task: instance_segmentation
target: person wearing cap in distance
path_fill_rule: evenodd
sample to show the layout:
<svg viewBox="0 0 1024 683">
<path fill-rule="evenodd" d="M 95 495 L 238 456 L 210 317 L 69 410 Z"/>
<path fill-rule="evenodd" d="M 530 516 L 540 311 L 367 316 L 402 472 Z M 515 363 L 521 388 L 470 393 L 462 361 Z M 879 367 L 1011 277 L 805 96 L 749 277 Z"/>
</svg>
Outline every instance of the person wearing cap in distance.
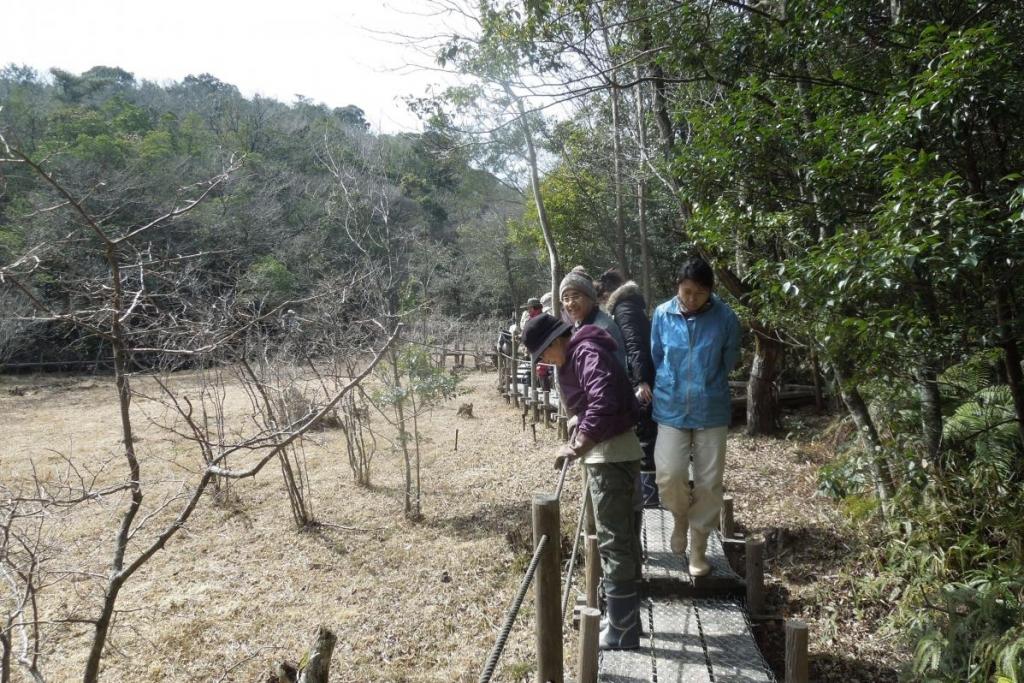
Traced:
<svg viewBox="0 0 1024 683">
<path fill-rule="evenodd" d="M 581 266 L 577 266 L 562 279 L 559 288 L 559 297 L 565 312 L 564 319 L 572 323 L 575 330 L 588 323 L 604 330 L 612 337 L 616 344 L 614 355 L 622 368 L 627 369 L 626 347 L 620 328 L 608 313 L 601 310 L 597 303 L 597 295 L 591 278 Z"/>
<path fill-rule="evenodd" d="M 522 340 L 535 364 L 538 360 L 557 366 L 560 392 L 567 411 L 578 419 L 571 441 L 558 450 L 555 465 L 560 469 L 565 461 L 579 458 L 586 468 L 596 523 L 607 606 L 607 612 L 600 638 L 601 649 L 630 649 L 639 647 L 639 606 L 636 557 L 641 549 L 633 522 L 635 487 L 643 452 L 633 430 L 640 413 L 628 376 L 613 354 L 617 346 L 609 333 L 594 325 L 582 325 L 573 334 L 571 325 L 546 313 L 527 321 Z"/>
<path fill-rule="evenodd" d="M 674 526 L 670 541 L 672 551 L 680 555 L 687 551 L 687 528 L 690 542 L 689 571 L 694 576 L 704 576 L 711 570 L 705 558 L 708 535 L 718 522 L 722 502 L 727 430 L 732 413 L 728 377 L 740 354 L 740 326 L 736 315 L 727 304 L 713 293 L 714 274 L 709 264 L 701 258 L 690 258 L 677 271 L 677 295 L 657 307 L 653 316 L 651 334 L 652 356 L 656 370 L 652 417 L 659 426 L 654 451 L 657 483 L 662 504 L 674 516 Z M 689 486 L 689 466 L 692 457 L 694 483 L 692 493 Z"/>
<path fill-rule="evenodd" d="M 540 299 L 535 297 L 528 299 L 526 306 L 520 318 L 520 328 L 523 328 L 528 320 L 539 315 L 542 311 L 542 305 Z"/>
<path fill-rule="evenodd" d="M 543 312 L 543 305 L 541 299 L 532 296 L 528 301 L 520 320 L 520 328 L 523 329 L 528 321 Z M 550 389 L 550 368 L 544 364 L 535 368 L 536 377 L 541 381 L 541 385 L 544 391 Z M 547 296 L 550 302 L 550 292 Z"/>
</svg>

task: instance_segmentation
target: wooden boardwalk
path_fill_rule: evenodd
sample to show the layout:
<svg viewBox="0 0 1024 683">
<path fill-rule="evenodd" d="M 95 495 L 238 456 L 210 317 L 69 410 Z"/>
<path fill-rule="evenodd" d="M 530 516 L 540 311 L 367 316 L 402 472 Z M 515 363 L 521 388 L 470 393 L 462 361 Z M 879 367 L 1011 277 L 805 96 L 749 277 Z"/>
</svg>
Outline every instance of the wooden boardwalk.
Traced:
<svg viewBox="0 0 1024 683">
<path fill-rule="evenodd" d="M 670 538 L 673 522 L 670 513 L 660 508 L 644 509 L 642 536 L 644 556 L 644 576 L 641 585 L 641 648 L 630 651 L 602 651 L 599 655 L 599 681 L 610 683 L 775 683 L 776 679 L 765 662 L 754 640 L 743 599 L 746 593 L 745 582 L 732 568 L 726 556 L 721 535 L 717 530 L 709 536 L 707 556 L 712 571 L 705 577 L 692 577 L 688 570 L 688 558 L 670 552 Z M 507 400 L 523 410 L 524 428 L 527 413 L 533 408 L 535 423 L 542 415 L 544 423 L 557 422 L 560 432 L 568 436 L 556 389 L 545 394 L 535 386 L 513 381 L 499 372 L 499 389 Z"/>
<path fill-rule="evenodd" d="M 643 523 L 644 575 L 641 608 L 642 635 L 640 649 L 631 651 L 602 651 L 599 660 L 599 681 L 610 683 L 772 683 L 774 679 L 754 641 L 744 607 L 738 596 L 744 594 L 744 583 L 728 564 L 719 533 L 714 531 L 709 539 L 707 558 L 713 569 L 708 576 L 695 578 L 690 575 L 686 558 L 672 553 L 669 548 L 672 520 L 668 512 L 662 509 L 646 509 Z"/>
</svg>

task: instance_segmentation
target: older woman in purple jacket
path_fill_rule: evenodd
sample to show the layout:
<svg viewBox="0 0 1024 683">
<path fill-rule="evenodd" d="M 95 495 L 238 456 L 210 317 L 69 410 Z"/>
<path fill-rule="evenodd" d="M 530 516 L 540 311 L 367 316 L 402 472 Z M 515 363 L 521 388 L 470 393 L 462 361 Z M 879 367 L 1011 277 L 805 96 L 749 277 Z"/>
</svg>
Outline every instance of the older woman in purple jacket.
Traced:
<svg viewBox="0 0 1024 683">
<path fill-rule="evenodd" d="M 617 344 L 607 332 L 594 325 L 583 325 L 572 335 L 572 326 L 545 313 L 528 321 L 523 332 L 523 342 L 530 352 L 534 363 L 539 360 L 558 366 L 558 380 L 562 399 L 569 413 L 577 418 L 576 430 L 570 443 L 559 449 L 556 468 L 567 460 L 579 458 L 587 469 L 589 490 L 594 508 L 607 604 L 606 618 L 599 643 L 603 649 L 623 649 L 639 647 L 639 625 L 637 575 L 640 546 L 633 520 L 635 485 L 643 452 L 633 430 L 641 412 L 628 377 L 615 356 Z"/>
</svg>

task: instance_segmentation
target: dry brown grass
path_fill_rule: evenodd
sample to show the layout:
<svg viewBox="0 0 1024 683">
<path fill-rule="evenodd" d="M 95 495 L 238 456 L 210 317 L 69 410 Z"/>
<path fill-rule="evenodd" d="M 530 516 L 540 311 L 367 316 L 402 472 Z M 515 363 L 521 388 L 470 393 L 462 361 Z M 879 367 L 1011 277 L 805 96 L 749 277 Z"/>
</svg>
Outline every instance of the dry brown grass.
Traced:
<svg viewBox="0 0 1024 683">
<path fill-rule="evenodd" d="M 189 524 L 122 592 L 114 633 L 104 659 L 104 681 L 260 681 L 272 662 L 301 656 L 317 623 L 326 623 L 339 633 L 331 681 L 476 681 L 525 567 L 530 549 L 529 501 L 533 491 L 550 491 L 556 482 L 550 455 L 557 444 L 552 430 L 538 429 L 538 444 L 493 389 L 494 375 L 470 373 L 462 384 L 467 392 L 420 423 L 426 439 L 423 467 L 423 520 L 409 523 L 402 515 L 403 471 L 399 455 L 382 453 L 375 458 L 372 488 L 354 486 L 338 431 L 318 432 L 307 443 L 315 515 L 324 525 L 302 533 L 294 529 L 277 466 L 268 467 L 255 479 L 234 483 L 227 498 L 207 497 Z M 886 606 L 857 602 L 848 577 L 868 570 L 855 560 L 868 539 L 858 537 L 828 500 L 815 495 L 817 468 L 832 456 L 829 442 L 813 440 L 825 424 L 807 417 L 809 428 L 789 439 L 749 439 L 736 432 L 730 435 L 726 485 L 735 498 L 738 527 L 765 534 L 769 609 L 810 622 L 812 677 L 821 681 L 895 681 L 895 669 L 908 656 L 894 639 L 879 637 L 876 629 Z M 101 482 L 124 479 L 113 385 L 106 378 L 0 378 L 0 410 L 7 428 L 0 449 L 0 479 L 7 483 L 28 477 L 33 462 L 39 477 L 55 482 L 66 468 L 64 457 L 97 472 Z M 89 569 L 98 576 L 62 581 L 43 593 L 49 619 L 93 616 L 123 500 L 118 496 L 71 511 L 49 523 L 59 555 L 55 568 Z M 198 455 L 152 423 L 171 419 L 160 403 L 139 399 L 133 404 L 140 428 L 137 441 L 147 487 L 146 509 L 152 511 L 194 476 Z M 52 624 L 46 627 L 44 671 L 50 681 L 79 681 L 88 645 L 89 627 Z M 528 598 L 494 680 L 517 681 L 532 669 L 535 645 Z M 571 476 L 563 502 L 563 528 L 574 523 L 579 497 L 578 481 Z M 774 666 L 781 667 L 782 634 L 764 628 L 759 635 Z M 244 420 L 249 402 L 236 386 L 227 398 L 237 420 Z M 572 672 L 574 633 L 566 631 L 566 671 Z M 196 378 L 183 373 L 174 379 L 177 390 L 190 391 Z M 474 419 L 456 417 L 459 403 L 473 402 Z M 155 387 L 140 382 L 142 392 L 155 394 Z M 454 429 L 459 429 L 459 451 L 454 451 Z"/>
<path fill-rule="evenodd" d="M 278 659 L 300 657 L 319 622 L 338 632 L 331 681 L 475 681 L 522 575 L 530 539 L 529 503 L 532 492 L 554 489 L 550 453 L 556 444 L 553 430 L 538 429 L 538 445 L 493 390 L 494 375 L 471 373 L 462 384 L 468 394 L 437 409 L 419 424 L 426 438 L 422 469 L 423 520 L 411 523 L 402 516 L 403 473 L 400 456 L 383 452 L 374 461 L 372 488 L 353 485 L 339 431 L 319 432 L 306 441 L 315 515 L 323 526 L 302 532 L 293 528 L 278 469 L 270 465 L 255 479 L 232 483 L 230 497 L 207 496 L 185 529 L 126 585 L 117 604 L 120 611 L 102 664 L 104 681 L 258 681 Z M 80 468 L 97 471 L 100 482 L 120 482 L 127 475 L 119 455 L 120 437 L 113 386 L 106 378 L 0 378 L 0 410 L 6 426 L 0 457 L 0 477 L 6 482 L 25 481 L 33 463 L 40 478 L 59 480 L 67 457 Z M 53 566 L 95 572 L 96 576 L 59 582 L 43 592 L 47 620 L 94 615 L 124 499 L 119 496 L 79 507 L 47 523 L 60 554 Z M 146 492 L 146 511 L 150 513 L 195 479 L 199 457 L 186 443 L 152 424 L 172 419 L 162 404 L 139 398 L 133 405 Z M 42 667 L 49 681 L 73 681 L 81 678 L 91 630 L 87 625 L 47 624 Z M 503 656 L 497 680 L 515 680 L 532 665 L 534 645 L 529 600 Z M 229 395 L 229 406 L 242 421 L 249 403 L 237 385 Z M 569 482 L 564 510 L 576 510 L 579 486 Z M 474 420 L 454 416 L 461 401 L 474 402 Z M 173 380 L 186 394 L 195 378 L 183 374 Z M 177 506 L 172 503 L 152 524 L 168 520 Z M 155 394 L 155 387 L 140 381 L 142 393 Z M 8 393 L 15 385 L 29 389 L 21 396 Z M 453 451 L 455 428 L 459 429 L 459 451 Z"/>
</svg>

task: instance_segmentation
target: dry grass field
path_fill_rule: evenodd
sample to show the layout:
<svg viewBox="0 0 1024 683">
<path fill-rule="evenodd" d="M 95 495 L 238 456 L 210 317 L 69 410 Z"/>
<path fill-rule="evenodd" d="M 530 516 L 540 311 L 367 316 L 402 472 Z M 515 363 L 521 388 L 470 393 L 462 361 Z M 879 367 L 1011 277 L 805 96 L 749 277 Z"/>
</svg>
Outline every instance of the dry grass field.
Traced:
<svg viewBox="0 0 1024 683">
<path fill-rule="evenodd" d="M 320 622 L 337 631 L 332 682 L 476 681 L 530 556 L 530 494 L 554 489 L 554 430 L 537 429 L 537 443 L 493 389 L 494 373 L 467 372 L 462 383 L 463 394 L 421 419 L 423 518 L 415 522 L 404 519 L 402 458 L 384 449 L 374 459 L 371 488 L 354 485 L 338 429 L 315 433 L 305 443 L 317 529 L 298 531 L 294 526 L 276 462 L 254 478 L 231 483 L 228 495 L 207 495 L 187 525 L 126 586 L 103 662 L 103 681 L 264 681 L 272 664 L 301 656 Z M 868 542 L 846 524 L 832 502 L 814 495 L 817 468 L 831 457 L 831 449 L 813 439 L 825 422 L 807 417 L 805 429 L 782 440 L 730 436 L 726 486 L 735 497 L 738 528 L 767 535 L 766 562 L 769 607 L 780 615 L 800 617 L 810 623 L 812 676 L 817 681 L 893 681 L 905 656 L 897 639 L 877 631 L 886 606 L 863 602 L 856 594 L 850 578 L 873 570 L 857 559 Z M 71 461 L 76 476 L 94 477 L 101 486 L 125 481 L 114 389 L 109 378 L 0 377 L 0 414 L 5 428 L 0 450 L 0 482 L 23 489 L 33 476 L 52 485 L 66 479 Z M 53 513 L 45 523 L 48 586 L 40 594 L 44 615 L 41 663 L 47 681 L 80 681 L 92 627 L 73 621 L 95 616 L 125 495 L 119 494 Z M 180 495 L 197 476 L 199 457 L 187 441 L 159 426 L 177 424 L 161 402 L 138 397 L 133 404 L 148 521 L 133 549 L 148 539 L 181 507 Z M 531 600 L 527 600 L 494 680 L 531 680 L 534 646 Z M 563 529 L 568 536 L 578 508 L 580 482 L 572 475 L 563 498 Z M 244 428 L 249 402 L 241 388 L 229 385 L 226 404 L 237 428 Z M 781 669 L 781 632 L 768 627 L 757 632 L 773 668 Z M 181 373 L 173 379 L 175 390 L 186 396 L 196 389 L 196 377 Z M 566 667 L 571 673 L 576 635 L 566 630 Z M 474 419 L 455 415 L 461 402 L 473 402 Z M 156 396 L 156 387 L 140 380 L 139 393 Z M 14 681 L 29 680 L 16 668 Z"/>
<path fill-rule="evenodd" d="M 300 657 L 319 622 L 338 633 L 331 681 L 475 681 L 527 562 L 530 543 L 529 503 L 532 491 L 553 490 L 556 477 L 548 454 L 555 445 L 554 430 L 538 430 L 538 445 L 493 389 L 494 375 L 469 372 L 463 382 L 464 395 L 438 408 L 419 423 L 426 442 L 422 455 L 423 520 L 411 522 L 404 519 L 402 456 L 383 451 L 374 458 L 371 488 L 355 486 L 338 430 L 318 432 L 305 442 L 315 516 L 322 525 L 306 532 L 294 529 L 278 466 L 273 462 L 255 478 L 232 483 L 228 497 L 208 495 L 185 528 L 126 585 L 103 663 L 103 681 L 262 681 L 273 662 Z M 107 378 L 55 378 L 0 377 L 0 409 L 5 427 L 0 453 L 0 480 L 25 485 L 32 474 L 48 482 L 60 481 L 70 462 L 103 484 L 125 480 L 113 383 Z M 80 681 L 92 627 L 67 621 L 94 616 L 125 495 L 117 495 L 78 506 L 47 520 L 52 584 L 40 594 L 45 611 L 42 669 L 48 681 Z M 157 426 L 174 422 L 160 402 L 138 398 L 132 405 L 140 430 L 136 441 L 146 487 L 145 514 L 153 514 L 139 540 L 171 518 L 183 501 L 175 498 L 196 476 L 198 456 L 186 441 Z M 518 680 L 530 667 L 534 645 L 530 609 L 527 605 L 502 659 L 498 680 Z M 236 419 L 243 420 L 249 402 L 241 390 L 227 398 Z M 565 504 L 576 510 L 579 485 L 574 479 L 567 487 Z M 459 402 L 473 402 L 475 419 L 455 417 Z M 176 389 L 188 395 L 191 377 L 175 376 Z M 155 396 L 155 388 L 140 381 L 138 391 Z"/>
</svg>

